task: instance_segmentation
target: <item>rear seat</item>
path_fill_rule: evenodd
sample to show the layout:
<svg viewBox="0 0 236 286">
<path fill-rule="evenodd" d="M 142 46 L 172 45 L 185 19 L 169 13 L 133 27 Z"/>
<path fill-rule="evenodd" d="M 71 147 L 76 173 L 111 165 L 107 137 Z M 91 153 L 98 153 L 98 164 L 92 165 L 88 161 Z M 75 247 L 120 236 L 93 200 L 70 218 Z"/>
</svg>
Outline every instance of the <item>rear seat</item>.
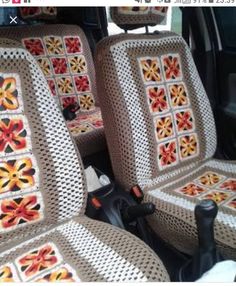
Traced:
<svg viewBox="0 0 236 286">
<path fill-rule="evenodd" d="M 7 28 L 0 28 L 0 37 L 5 37 L 20 41 L 25 48 L 35 57 L 46 78 L 52 94 L 60 106 L 62 110 L 69 105 L 75 103 L 79 104 L 80 109 L 76 114 L 76 118 L 71 121 L 67 121 L 67 125 L 78 146 L 79 150 L 83 157 L 90 155 L 104 149 L 106 145 L 102 118 L 100 109 L 98 104 L 97 95 L 94 65 L 89 45 L 84 32 L 77 26 L 70 25 L 40 24 L 38 25 L 30 25 Z M 31 11 L 30 20 L 35 19 L 32 14 L 35 11 Z M 55 20 L 55 13 L 52 13 L 52 19 Z M 36 17 L 40 17 L 38 10 Z M 47 20 L 49 20 L 49 14 L 47 14 Z"/>
</svg>

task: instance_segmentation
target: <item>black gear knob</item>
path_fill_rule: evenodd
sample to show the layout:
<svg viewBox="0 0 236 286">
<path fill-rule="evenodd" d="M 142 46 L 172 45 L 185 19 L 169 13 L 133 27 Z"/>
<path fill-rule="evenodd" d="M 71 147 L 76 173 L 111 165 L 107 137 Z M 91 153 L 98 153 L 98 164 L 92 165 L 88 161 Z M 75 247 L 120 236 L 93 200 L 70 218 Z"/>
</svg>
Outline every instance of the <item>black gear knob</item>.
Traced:
<svg viewBox="0 0 236 286">
<path fill-rule="evenodd" d="M 217 248 L 216 243 L 214 237 L 214 222 L 218 212 L 218 206 L 214 201 L 210 200 L 202 200 L 195 208 L 195 216 L 197 227 L 198 234 L 199 246 L 191 260 L 190 260 L 180 269 L 178 280 L 187 282 L 194 281 L 201 277 L 203 273 L 204 273 L 214 266 L 216 263 L 223 260 L 223 258 Z"/>
<path fill-rule="evenodd" d="M 214 238 L 214 222 L 218 212 L 218 207 L 216 203 L 212 200 L 202 200 L 195 208 L 195 216 L 198 232 L 199 246 L 201 249 L 209 251 L 216 247 L 215 241 Z"/>
</svg>

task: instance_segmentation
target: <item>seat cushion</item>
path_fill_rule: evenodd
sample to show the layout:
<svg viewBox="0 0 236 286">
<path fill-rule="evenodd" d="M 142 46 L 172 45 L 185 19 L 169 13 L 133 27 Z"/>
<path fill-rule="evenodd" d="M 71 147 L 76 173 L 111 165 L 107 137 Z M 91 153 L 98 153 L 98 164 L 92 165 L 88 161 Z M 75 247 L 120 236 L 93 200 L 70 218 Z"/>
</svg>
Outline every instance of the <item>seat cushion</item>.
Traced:
<svg viewBox="0 0 236 286">
<path fill-rule="evenodd" d="M 33 55 L 41 69 L 46 79 L 52 95 L 62 110 L 71 104 L 76 104 L 80 107 L 79 112 L 79 116 L 89 115 L 93 116 L 98 109 L 99 103 L 97 99 L 97 95 L 94 64 L 88 42 L 84 33 L 78 26 L 66 25 L 48 25 L 42 24 L 35 26 L 36 25 L 5 28 L 0 28 L 0 37 L 5 37 L 20 41 L 24 47 Z M 105 137 L 103 127 L 100 123 L 99 129 L 93 125 L 88 128 L 83 128 L 83 132 L 72 132 L 72 135 L 75 139 L 78 145 L 80 153 L 83 157 L 91 154 L 105 148 Z M 78 122 L 77 128 L 80 129 L 80 123 Z M 85 136 L 85 132 L 90 134 Z M 72 124 L 67 122 L 69 126 Z"/>
<path fill-rule="evenodd" d="M 162 263 L 156 255 L 142 242 L 132 235 L 115 227 L 83 217 L 74 219 L 47 232 L 35 238 L 23 242 L 17 246 L 13 245 L 7 250 L 3 252 L 0 249 L 0 282 L 27 281 L 48 282 L 97 281 L 111 281 L 115 282 L 142 281 L 169 281 L 168 275 Z"/>
<path fill-rule="evenodd" d="M 155 214 L 149 218 L 149 222 L 155 231 L 164 239 L 173 245 L 181 251 L 192 254 L 197 244 L 197 236 L 196 225 L 194 215 L 194 208 L 197 202 L 203 199 L 212 199 L 218 204 L 219 212 L 215 224 L 215 232 L 216 240 L 223 254 L 227 257 L 232 259 L 236 259 L 236 164 L 230 162 L 215 160 L 212 159 L 200 164 L 192 170 L 184 173 L 177 178 L 171 180 L 166 184 L 163 183 L 149 188 L 146 193 L 145 200 L 154 203 L 156 206 Z"/>
</svg>

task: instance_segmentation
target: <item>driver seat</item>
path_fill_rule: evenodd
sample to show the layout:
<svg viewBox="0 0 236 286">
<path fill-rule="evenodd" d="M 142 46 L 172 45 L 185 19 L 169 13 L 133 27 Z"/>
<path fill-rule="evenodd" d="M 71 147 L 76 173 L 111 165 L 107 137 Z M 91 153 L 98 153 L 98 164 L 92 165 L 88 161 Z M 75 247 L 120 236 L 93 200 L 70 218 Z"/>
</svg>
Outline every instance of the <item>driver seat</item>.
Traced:
<svg viewBox="0 0 236 286">
<path fill-rule="evenodd" d="M 65 282 L 94 281 L 124 282 L 135 281 L 169 281 L 169 277 L 162 263 L 152 250 L 136 237 L 115 227 L 87 218 L 84 214 L 87 197 L 87 192 L 83 166 L 76 146 L 72 140 L 61 113 L 50 94 L 48 85 L 35 59 L 16 42 L 6 39 L 0 39 L 0 62 L 1 66 L 0 81 L 0 91 L 1 95 L 0 108 L 0 213 L 0 282 Z"/>
<path fill-rule="evenodd" d="M 143 190 L 145 195 L 144 201 L 155 203 L 156 208 L 155 213 L 147 219 L 155 232 L 164 240 L 182 252 L 192 255 L 197 245 L 197 232 L 194 211 L 195 204 L 204 199 L 212 199 L 219 205 L 219 212 L 215 224 L 215 237 L 219 248 L 226 258 L 236 259 L 236 163 L 227 161 L 213 159 L 216 148 L 216 135 L 215 124 L 212 110 L 189 49 L 182 37 L 172 32 L 156 32 L 152 34 L 123 34 L 111 36 L 101 41 L 97 47 L 96 56 L 96 63 L 98 87 L 98 92 L 104 123 L 106 136 L 114 173 L 118 183 L 127 190 L 138 183 Z M 110 10 L 113 21 L 124 30 L 131 30 L 137 27 L 160 24 L 166 16 L 167 7 L 112 7 Z"/>
</svg>

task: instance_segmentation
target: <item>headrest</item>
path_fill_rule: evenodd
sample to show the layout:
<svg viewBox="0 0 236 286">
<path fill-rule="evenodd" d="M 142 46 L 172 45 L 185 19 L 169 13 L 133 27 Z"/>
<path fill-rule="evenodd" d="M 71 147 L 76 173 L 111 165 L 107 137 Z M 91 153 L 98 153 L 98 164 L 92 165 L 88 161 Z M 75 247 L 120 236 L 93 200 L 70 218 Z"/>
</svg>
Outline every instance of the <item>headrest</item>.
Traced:
<svg viewBox="0 0 236 286">
<path fill-rule="evenodd" d="M 115 23 L 121 28 L 125 30 L 130 30 L 149 25 L 154 26 L 163 22 L 166 17 L 167 13 L 168 7 L 135 7 L 132 6 L 128 7 L 111 7 L 110 10 L 110 14 L 113 21 Z"/>
<path fill-rule="evenodd" d="M 55 7 L 21 7 L 23 8 L 19 8 L 20 14 L 20 16 L 24 21 L 29 20 L 55 20 L 57 16 L 57 8 Z"/>
</svg>

